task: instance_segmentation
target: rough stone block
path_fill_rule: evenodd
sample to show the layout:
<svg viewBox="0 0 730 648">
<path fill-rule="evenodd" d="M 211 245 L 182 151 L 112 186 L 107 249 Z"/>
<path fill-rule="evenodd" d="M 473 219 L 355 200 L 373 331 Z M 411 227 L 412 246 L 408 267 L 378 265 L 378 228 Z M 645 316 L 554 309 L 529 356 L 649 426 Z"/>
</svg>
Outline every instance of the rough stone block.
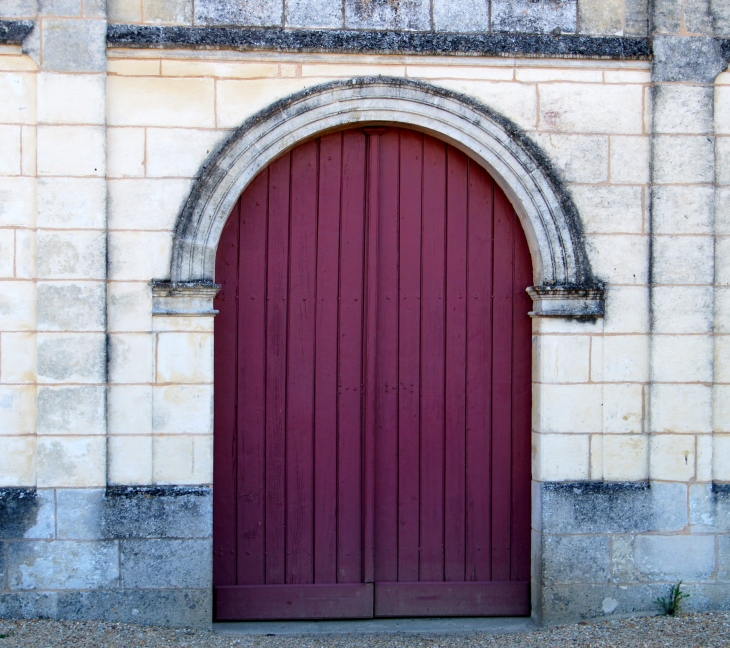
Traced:
<svg viewBox="0 0 730 648">
<path fill-rule="evenodd" d="M 45 20 L 42 34 L 43 42 L 43 68 L 48 71 L 83 72 L 105 72 L 106 60 L 106 36 L 107 26 L 105 20 L 85 20 L 53 19 Z"/>
<path fill-rule="evenodd" d="M 130 434 L 152 434 L 152 386 L 143 386 L 113 385 L 109 387 L 108 398 L 108 431 L 109 435 Z"/>
<path fill-rule="evenodd" d="M 57 489 L 57 530 L 58 538 L 68 540 L 97 540 L 101 538 L 101 506 L 104 495 L 104 489 Z"/>
<path fill-rule="evenodd" d="M 38 490 L 34 488 L 0 488 L 0 539 L 50 539 L 55 537 L 55 509 L 54 492 L 50 490 Z"/>
<path fill-rule="evenodd" d="M 109 178 L 136 177 L 144 177 L 144 163 L 145 151 L 144 147 L 145 131 L 141 128 L 108 128 L 107 133 L 107 174 Z"/>
<path fill-rule="evenodd" d="M 546 130 L 579 133 L 603 133 L 629 135 L 642 133 L 643 125 L 643 88 L 638 85 L 611 85 L 554 83 L 540 85 L 540 130 Z"/>
<path fill-rule="evenodd" d="M 210 385 L 173 385 L 153 387 L 153 431 L 157 434 L 211 434 L 213 418 L 213 392 Z"/>
<path fill-rule="evenodd" d="M 190 191 L 190 182 L 186 180 L 168 179 L 141 179 L 137 180 L 109 180 L 109 229 L 170 230 L 174 228 L 177 216 Z"/>
<path fill-rule="evenodd" d="M 486 32 L 490 31 L 489 12 L 489 0 L 433 0 L 433 12 L 434 30 L 445 32 Z"/>
<path fill-rule="evenodd" d="M 539 401 L 534 404 L 538 429 L 543 433 L 562 433 L 597 432 L 601 431 L 601 388 L 597 385 L 543 385 Z"/>
<path fill-rule="evenodd" d="M 712 0 L 691 0 L 683 4 L 684 14 L 684 25 L 687 32 L 694 33 L 700 33 L 712 36 L 714 35 L 713 16 L 710 7 Z"/>
<path fill-rule="evenodd" d="M 54 126 L 47 125 L 38 127 L 38 175 L 57 176 L 104 176 L 106 159 L 105 152 L 105 138 L 104 129 L 96 126 Z"/>
<path fill-rule="evenodd" d="M 106 187 L 103 179 L 80 178 L 40 178 L 38 182 L 38 226 L 42 228 L 104 228 L 106 219 Z"/>
<path fill-rule="evenodd" d="M 545 535 L 542 540 L 543 572 L 543 584 L 564 583 L 589 583 L 608 582 L 610 574 L 610 540 L 608 536 L 573 536 Z"/>
<path fill-rule="evenodd" d="M 730 134 L 730 86 L 724 85 L 719 85 L 714 88 L 715 94 L 715 124 L 717 133 L 723 135 Z"/>
<path fill-rule="evenodd" d="M 652 378 L 659 382 L 713 382 L 713 338 L 709 335 L 655 335 L 652 344 Z M 715 367 L 715 375 L 719 382 L 726 382 L 718 377 L 718 367 Z M 723 363 L 719 362 L 720 375 Z"/>
<path fill-rule="evenodd" d="M 649 158 L 650 154 L 649 147 L 650 141 L 648 137 L 642 136 L 611 136 L 610 141 L 610 182 L 620 184 L 648 184 L 650 169 Z"/>
<path fill-rule="evenodd" d="M 681 30 L 682 24 L 682 0 L 659 0 L 661 1 L 652 3 L 653 13 L 653 28 L 659 33 L 677 33 Z"/>
<path fill-rule="evenodd" d="M 109 383 L 152 383 L 153 369 L 153 336 L 144 334 L 113 334 L 108 337 L 109 350 L 108 354 L 109 376 Z"/>
<path fill-rule="evenodd" d="M 131 436 L 128 431 L 124 436 L 109 436 L 108 441 L 108 479 L 110 484 L 119 485 L 144 485 L 152 482 L 152 436 Z"/>
<path fill-rule="evenodd" d="M 706 86 L 676 85 L 655 85 L 653 99 L 653 127 L 655 133 L 682 134 L 710 134 L 714 132 L 714 88 Z"/>
<path fill-rule="evenodd" d="M 577 136 L 571 135 L 534 133 L 532 136 L 557 168 L 567 182 L 586 183 L 601 183 L 608 181 L 608 136 Z M 578 188 L 573 188 L 574 195 Z"/>
<path fill-rule="evenodd" d="M 103 387 L 90 386 L 82 387 L 74 386 L 70 387 L 40 387 L 38 391 L 38 434 L 46 435 L 69 434 L 81 434 L 85 435 L 104 434 L 104 428 L 105 392 Z"/>
<path fill-rule="evenodd" d="M 647 0 L 626 0 L 626 13 L 625 34 L 628 36 L 646 36 L 648 33 L 648 4 Z"/>
<path fill-rule="evenodd" d="M 167 588 L 202 588 L 211 587 L 212 561 L 212 543 L 210 539 L 190 540 L 129 540 L 121 542 L 122 585 L 126 588 L 160 589 Z"/>
<path fill-rule="evenodd" d="M 605 36 L 616 35 L 623 35 L 624 0 L 581 0 L 578 4 L 578 32 L 582 34 L 601 35 Z"/>
<path fill-rule="evenodd" d="M 713 230 L 714 204 L 714 189 L 709 187 L 666 186 L 654 188 L 652 194 L 652 219 L 654 232 L 658 234 L 711 234 Z"/>
<path fill-rule="evenodd" d="M 0 435 L 19 435 L 34 434 L 35 420 L 35 390 L 34 386 L 0 385 Z"/>
<path fill-rule="evenodd" d="M 538 0 L 537 2 L 528 0 L 492 0 L 492 30 L 500 32 L 557 33 L 575 33 L 577 20 L 577 0 Z"/>
<path fill-rule="evenodd" d="M 652 389 L 651 398 L 652 423 L 656 432 L 679 433 L 708 433 L 712 431 L 711 418 L 711 388 L 703 385 L 679 385 L 655 384 Z"/>
<path fill-rule="evenodd" d="M 730 536 L 726 535 L 718 538 L 719 547 L 718 548 L 718 557 L 719 561 L 718 568 L 718 580 L 730 582 Z"/>
<path fill-rule="evenodd" d="M 0 128 L 0 175 L 18 176 L 21 171 L 21 127 L 13 125 L 2 125 Z"/>
<path fill-rule="evenodd" d="M 0 486 L 9 487 L 27 487 L 34 486 L 36 482 L 36 439 L 28 434 L 23 436 L 0 436 Z"/>
<path fill-rule="evenodd" d="M 14 177 L 12 178 L 0 178 L 0 225 L 7 226 L 35 227 L 36 215 L 36 200 L 35 179 Z"/>
<path fill-rule="evenodd" d="M 654 239 L 652 252 L 653 256 L 653 280 L 658 284 L 711 284 L 713 280 L 713 252 L 714 242 L 712 236 L 661 236 Z"/>
<path fill-rule="evenodd" d="M 0 75 L 0 96 L 3 96 L 3 100 L 0 104 L 0 123 L 11 124 L 34 124 L 34 108 L 37 98 L 37 92 L 34 82 L 34 75 L 26 73 L 5 73 Z"/>
<path fill-rule="evenodd" d="M 12 333 L 4 332 L 0 340 L 0 374 L 6 383 L 35 383 L 37 379 L 36 370 L 36 339 L 34 333 Z"/>
<path fill-rule="evenodd" d="M 57 613 L 58 618 L 74 620 L 97 620 L 109 622 L 131 622 L 144 625 L 156 625 L 172 627 L 193 627 L 208 628 L 213 617 L 212 588 L 192 590 L 115 590 L 80 592 L 63 592 L 58 594 Z"/>
<path fill-rule="evenodd" d="M 4 0 L 2 8 L 2 14 L 3 18 L 28 18 L 33 19 L 37 16 L 38 4 L 38 0 Z"/>
<path fill-rule="evenodd" d="M 609 618 L 613 615 L 620 616 L 628 616 L 640 614 L 656 614 L 655 599 L 659 596 L 666 596 L 666 586 L 651 584 L 634 585 L 629 587 L 604 584 L 572 585 L 560 584 L 543 588 L 542 617 L 543 622 L 552 624 L 573 622 L 577 619 L 592 619 Z"/>
<path fill-rule="evenodd" d="M 5 281 L 0 283 L 0 330 L 9 331 L 22 331 L 36 328 L 36 315 L 35 311 L 36 287 L 34 283 L 29 281 Z"/>
<path fill-rule="evenodd" d="M 149 281 L 153 279 L 167 279 L 170 271 L 170 259 L 172 251 L 172 234 L 167 232 L 110 232 L 109 237 L 109 276 L 111 280 L 136 281 Z"/>
<path fill-rule="evenodd" d="M 624 187 L 620 186 L 576 186 L 570 188 L 580 215 L 585 232 L 589 234 L 612 234 L 619 233 L 640 234 L 644 228 L 644 211 L 642 201 L 642 188 L 637 186 Z"/>
<path fill-rule="evenodd" d="M 17 590 L 40 589 L 91 589 L 117 586 L 119 581 L 119 550 L 117 542 L 101 541 L 92 543 L 67 541 L 43 542 L 10 543 L 8 555 L 8 574 L 9 588 Z"/>
<path fill-rule="evenodd" d="M 725 38 L 730 37 L 730 5 L 724 0 L 710 0 L 710 11 L 713 18 L 715 29 L 715 34 Z"/>
<path fill-rule="evenodd" d="M 426 31 L 431 29 L 431 9 L 429 0 L 402 0 L 398 2 L 391 0 L 345 0 L 345 22 L 347 28 L 356 29 L 366 29 L 409 30 Z"/>
<path fill-rule="evenodd" d="M 187 129 L 147 129 L 146 173 L 147 177 L 195 177 L 200 171 L 201 165 L 217 150 L 219 146 L 229 135 L 228 131 L 218 131 Z"/>
<path fill-rule="evenodd" d="M 715 39 L 708 37 L 667 36 L 655 35 L 653 39 L 654 64 L 653 69 L 653 79 L 658 82 L 696 82 L 713 84 L 717 75 L 724 71 L 726 63 L 719 44 Z M 655 25 L 655 31 L 661 31 L 661 27 Z M 678 3 L 682 0 L 672 0 Z"/>
<path fill-rule="evenodd" d="M 699 483 L 690 485 L 690 523 L 701 530 L 714 531 L 724 533 L 730 532 L 730 486 L 723 484 Z M 725 449 L 721 446 L 715 450 L 721 452 Z M 715 437 L 714 441 L 723 437 Z"/>
<path fill-rule="evenodd" d="M 682 434 L 653 434 L 650 443 L 650 474 L 653 479 L 664 480 L 688 481 L 695 477 L 695 440 L 694 436 Z"/>
<path fill-rule="evenodd" d="M 45 16 L 80 16 L 82 12 L 82 4 L 81 0 L 39 0 L 39 14 Z"/>
<path fill-rule="evenodd" d="M 285 6 L 284 25 L 288 27 L 331 28 L 344 27 L 344 13 L 342 4 L 332 2 L 328 0 L 286 0 Z"/>
<path fill-rule="evenodd" d="M 100 74 L 68 74 L 48 73 L 44 72 L 38 75 L 38 123 L 65 124 L 105 124 L 105 77 Z"/>
<path fill-rule="evenodd" d="M 538 479 L 557 481 L 584 480 L 589 477 L 590 469 L 590 456 L 589 436 L 582 434 L 540 434 L 535 436 L 534 446 L 538 459 L 538 464 L 535 471 Z"/>
<path fill-rule="evenodd" d="M 91 231 L 55 232 L 51 231 L 41 231 L 38 235 L 38 278 L 59 279 L 104 279 L 106 260 L 105 256 L 106 238 L 103 232 Z"/>
<path fill-rule="evenodd" d="M 196 0 L 195 5 L 194 20 L 196 24 L 213 25 L 278 26 L 282 26 L 283 16 L 283 3 L 279 0 Z"/>
<path fill-rule="evenodd" d="M 142 22 L 142 0 L 107 0 L 107 12 L 109 21 L 119 23 L 133 23 Z"/>
<path fill-rule="evenodd" d="M 38 307 L 38 325 L 40 331 L 103 331 L 105 326 L 106 292 L 104 283 L 39 282 L 37 291 Z"/>
<path fill-rule="evenodd" d="M 543 532 L 548 533 L 588 534 L 605 533 L 628 533 L 649 530 L 652 524 L 652 493 L 647 483 L 598 483 L 543 483 L 542 488 Z"/>
<path fill-rule="evenodd" d="M 39 382 L 46 383 L 101 383 L 106 381 L 106 340 L 104 334 L 90 333 L 40 333 L 38 337 L 38 372 Z"/>
<path fill-rule="evenodd" d="M 140 126 L 187 127 L 210 128 L 215 127 L 214 84 L 213 79 L 173 78 L 157 78 L 110 76 L 107 81 L 108 124 L 114 126 Z"/>
<path fill-rule="evenodd" d="M 42 618 L 53 619 L 57 618 L 57 603 L 58 597 L 56 592 L 2 592 L 0 596 L 0 618 L 9 619 L 29 619 Z"/>
<path fill-rule="evenodd" d="M 689 516 L 687 504 L 687 484 L 672 482 L 655 482 L 651 484 L 652 504 L 651 530 L 661 532 L 680 531 L 685 529 L 689 523 Z"/>
<path fill-rule="evenodd" d="M 106 483 L 106 440 L 103 436 L 67 437 L 38 437 L 38 453 L 37 457 L 38 473 L 38 486 L 43 487 L 100 487 Z"/>
<path fill-rule="evenodd" d="M 193 0 L 143 0 L 145 22 L 185 25 L 191 25 L 193 16 Z"/>
<path fill-rule="evenodd" d="M 695 581 L 708 579 L 716 570 L 715 541 L 713 536 L 690 535 L 664 536 L 641 535 L 636 537 L 633 544 L 633 556 L 636 569 L 642 574 L 652 578 L 675 582 L 679 580 Z"/>
<path fill-rule="evenodd" d="M 5 560 L 6 548 L 4 542 L 0 542 L 0 586 L 6 589 L 6 575 Z M 0 612 L 1 614 L 2 608 L 0 603 Z"/>
<path fill-rule="evenodd" d="M 102 535 L 106 538 L 132 539 L 177 538 L 210 538 L 212 533 L 212 489 L 208 487 L 122 487 L 108 487 L 102 510 Z"/>
</svg>

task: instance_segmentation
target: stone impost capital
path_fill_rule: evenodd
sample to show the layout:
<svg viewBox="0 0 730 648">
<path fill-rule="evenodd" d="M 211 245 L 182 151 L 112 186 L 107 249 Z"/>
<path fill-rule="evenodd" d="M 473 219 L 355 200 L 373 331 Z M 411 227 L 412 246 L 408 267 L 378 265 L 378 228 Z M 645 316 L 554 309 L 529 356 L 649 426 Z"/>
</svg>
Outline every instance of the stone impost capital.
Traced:
<svg viewBox="0 0 730 648">
<path fill-rule="evenodd" d="M 217 284 L 205 282 L 181 282 L 159 281 L 151 281 L 153 303 L 152 316 L 177 316 L 186 317 L 215 316 L 219 312 L 213 308 L 213 300 L 222 286 Z"/>
<path fill-rule="evenodd" d="M 527 291 L 534 304 L 534 310 L 528 314 L 532 317 L 561 317 L 575 319 L 596 319 L 604 316 L 605 308 L 605 288 L 602 283 L 591 287 L 582 286 L 548 285 L 527 287 Z"/>
</svg>

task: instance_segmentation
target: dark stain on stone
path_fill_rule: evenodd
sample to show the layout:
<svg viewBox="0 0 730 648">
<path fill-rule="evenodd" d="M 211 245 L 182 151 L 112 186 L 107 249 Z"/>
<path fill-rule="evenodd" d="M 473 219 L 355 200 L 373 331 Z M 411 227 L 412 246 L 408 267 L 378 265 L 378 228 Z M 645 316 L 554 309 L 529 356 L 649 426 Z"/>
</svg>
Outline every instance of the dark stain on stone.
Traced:
<svg viewBox="0 0 730 648">
<path fill-rule="evenodd" d="M 109 24 L 107 37 L 110 45 L 133 47 L 160 47 L 226 48 L 246 51 L 263 50 L 287 52 L 394 53 L 405 54 L 552 57 L 648 60 L 652 57 L 651 42 L 648 38 L 506 33 L 466 34 L 448 33 L 383 31 L 287 29 L 275 28 L 189 27 Z"/>
<path fill-rule="evenodd" d="M 33 29 L 34 23 L 31 21 L 0 20 L 0 44 L 15 45 L 20 45 L 25 38 L 30 34 Z"/>
<path fill-rule="evenodd" d="M 28 530 L 36 525 L 40 505 L 37 498 L 37 491 L 32 488 L 0 488 L 0 539 L 23 538 Z"/>
</svg>

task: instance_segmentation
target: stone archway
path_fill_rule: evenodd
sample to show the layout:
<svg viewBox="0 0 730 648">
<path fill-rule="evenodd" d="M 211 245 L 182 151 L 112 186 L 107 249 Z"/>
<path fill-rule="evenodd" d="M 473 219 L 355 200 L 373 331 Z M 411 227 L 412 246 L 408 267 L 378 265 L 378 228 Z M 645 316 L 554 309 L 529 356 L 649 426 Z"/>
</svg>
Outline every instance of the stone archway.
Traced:
<svg viewBox="0 0 730 648">
<path fill-rule="evenodd" d="M 332 82 L 311 88 L 277 102 L 245 122 L 203 167 L 177 221 L 170 273 L 171 282 L 155 287 L 156 310 L 175 309 L 175 304 L 164 297 L 182 296 L 178 290 L 184 285 L 206 300 L 214 283 L 216 249 L 226 221 L 239 196 L 261 169 L 298 143 L 326 131 L 358 124 L 396 123 L 429 132 L 464 151 L 487 169 L 509 197 L 521 220 L 533 258 L 535 286 L 530 289 L 537 316 L 592 317 L 603 316 L 603 287 L 593 274 L 585 249 L 579 216 L 573 202 L 541 150 L 512 122 L 468 97 L 419 82 L 402 79 L 379 77 Z"/>
</svg>

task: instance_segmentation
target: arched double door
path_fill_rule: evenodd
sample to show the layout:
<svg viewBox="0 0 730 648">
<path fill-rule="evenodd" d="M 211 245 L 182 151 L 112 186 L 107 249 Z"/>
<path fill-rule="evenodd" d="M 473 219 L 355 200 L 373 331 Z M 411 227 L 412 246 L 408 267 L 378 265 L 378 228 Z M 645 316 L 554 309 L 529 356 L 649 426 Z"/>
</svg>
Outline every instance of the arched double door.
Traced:
<svg viewBox="0 0 730 648">
<path fill-rule="evenodd" d="M 511 204 L 486 171 L 460 151 L 428 135 L 403 128 L 372 128 L 338 131 L 301 144 L 265 168 L 245 191 L 226 224 L 217 253 L 216 281 L 223 286 L 216 300 L 215 350 L 214 586 L 216 619 L 356 618 L 414 616 L 527 615 L 530 611 L 530 486 L 531 334 L 526 287 L 531 284 L 531 261 L 524 234 Z"/>
</svg>

